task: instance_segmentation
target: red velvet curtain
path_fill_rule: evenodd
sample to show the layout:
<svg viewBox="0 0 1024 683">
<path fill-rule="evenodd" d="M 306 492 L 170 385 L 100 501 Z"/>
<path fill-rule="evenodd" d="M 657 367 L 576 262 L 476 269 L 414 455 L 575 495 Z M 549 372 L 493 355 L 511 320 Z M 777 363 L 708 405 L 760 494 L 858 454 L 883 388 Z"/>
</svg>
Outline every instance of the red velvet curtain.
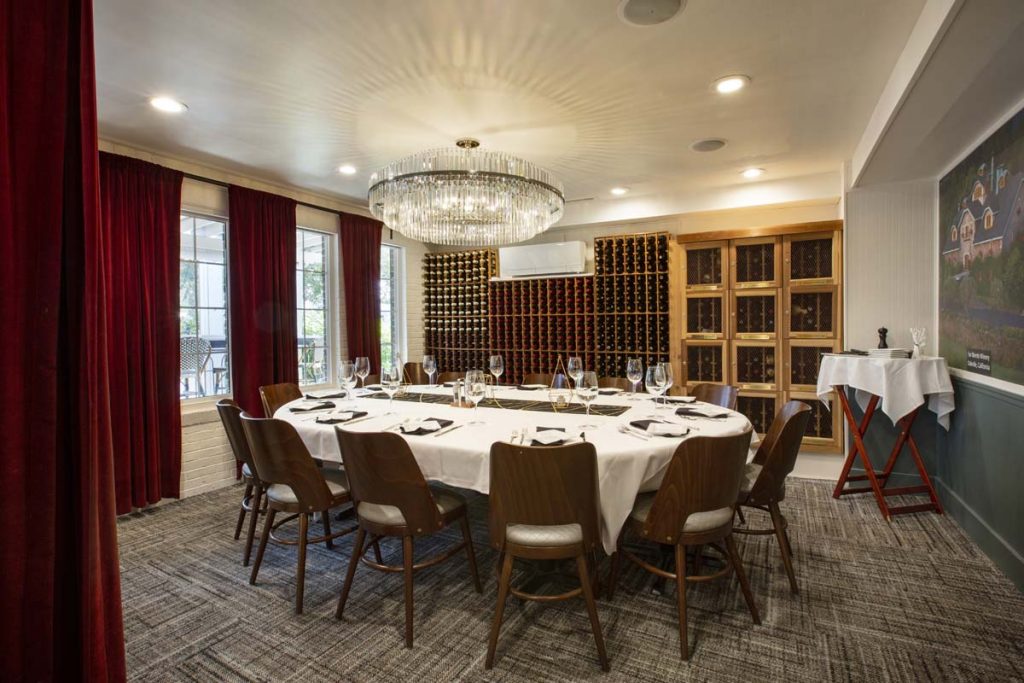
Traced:
<svg viewBox="0 0 1024 683">
<path fill-rule="evenodd" d="M 353 359 L 364 355 L 369 358 L 372 373 L 379 373 L 381 362 L 380 329 L 380 271 L 382 223 L 373 219 L 343 212 L 340 216 L 340 242 L 345 302 L 345 319 L 349 356 Z"/>
<path fill-rule="evenodd" d="M 158 502 L 162 497 L 180 497 L 181 437 L 179 392 L 179 295 L 180 217 L 182 173 L 140 160 L 100 152 L 101 225 L 106 238 L 105 267 L 107 294 L 108 375 L 110 386 L 112 424 L 119 425 L 113 434 L 116 507 L 118 515 Z"/>
<path fill-rule="evenodd" d="M 296 201 L 284 197 L 232 185 L 229 189 L 229 221 L 230 335 L 232 386 L 234 398 L 243 409 L 254 415 L 263 415 L 258 387 L 267 384 L 298 381 L 298 363 L 296 317 Z"/>
<path fill-rule="evenodd" d="M 37 0 L 4 3 L 0 12 L 0 239 L 0 318 L 0 372 L 5 383 L 0 414 L 2 490 L 0 510 L 5 532 L 0 548 L 0 674 L 6 680 L 124 680 L 125 666 L 113 485 L 111 427 L 107 378 L 103 231 L 99 229 L 98 156 L 91 0 Z"/>
</svg>

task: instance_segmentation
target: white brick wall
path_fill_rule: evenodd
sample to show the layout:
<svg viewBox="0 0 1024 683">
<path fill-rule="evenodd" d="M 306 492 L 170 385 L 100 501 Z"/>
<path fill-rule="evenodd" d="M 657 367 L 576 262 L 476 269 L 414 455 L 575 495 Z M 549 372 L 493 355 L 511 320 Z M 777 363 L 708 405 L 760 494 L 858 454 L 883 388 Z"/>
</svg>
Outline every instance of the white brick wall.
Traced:
<svg viewBox="0 0 1024 683">
<path fill-rule="evenodd" d="M 235 481 L 235 460 L 218 414 L 213 403 L 203 403 L 182 407 L 182 463 L 181 484 L 182 498 L 192 496 L 229 485 Z"/>
</svg>

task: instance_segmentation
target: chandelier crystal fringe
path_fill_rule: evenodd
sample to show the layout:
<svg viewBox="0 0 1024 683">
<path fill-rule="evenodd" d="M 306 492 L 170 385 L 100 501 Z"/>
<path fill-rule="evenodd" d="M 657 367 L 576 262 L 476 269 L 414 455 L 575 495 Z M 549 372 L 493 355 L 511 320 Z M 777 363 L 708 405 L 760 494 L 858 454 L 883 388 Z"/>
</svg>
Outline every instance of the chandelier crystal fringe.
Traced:
<svg viewBox="0 0 1024 683">
<path fill-rule="evenodd" d="M 562 186 L 553 175 L 531 163 L 502 152 L 481 150 L 470 147 L 433 149 L 407 157 L 391 164 L 371 176 L 368 196 L 370 212 L 388 227 L 412 239 L 434 244 L 476 246 L 511 244 L 527 240 L 546 230 L 561 218 L 565 204 Z"/>
</svg>

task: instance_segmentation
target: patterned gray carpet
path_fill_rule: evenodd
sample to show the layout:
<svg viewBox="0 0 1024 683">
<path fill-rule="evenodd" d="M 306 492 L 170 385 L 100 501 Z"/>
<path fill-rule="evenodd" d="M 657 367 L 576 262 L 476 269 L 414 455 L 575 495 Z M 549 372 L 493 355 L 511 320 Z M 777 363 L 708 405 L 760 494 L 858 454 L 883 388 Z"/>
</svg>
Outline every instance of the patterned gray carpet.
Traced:
<svg viewBox="0 0 1024 683">
<path fill-rule="evenodd" d="M 136 681 L 565 681 L 569 680 L 646 681 L 883 681 L 999 681 L 1024 679 L 1024 598 L 949 518 L 926 514 L 899 518 L 888 526 L 869 497 L 830 498 L 830 483 L 793 480 L 783 509 L 790 521 L 801 594 L 791 596 L 775 543 L 765 537 L 739 537 L 738 541 L 764 623 L 754 627 L 734 578 L 689 587 L 691 660 L 679 660 L 674 590 L 661 597 L 650 594 L 650 575 L 627 562 L 615 601 L 600 600 L 598 606 L 611 661 L 611 674 L 600 672 L 582 601 L 569 601 L 552 606 L 522 603 L 510 597 L 494 670 L 483 670 L 488 628 L 495 604 L 494 554 L 486 545 L 486 497 L 474 497 L 471 510 L 479 564 L 486 579 L 484 595 L 473 592 L 464 555 L 417 574 L 414 650 L 402 646 L 403 598 L 401 578 L 360 567 L 343 622 L 332 617 L 353 537 L 340 538 L 334 550 L 312 546 L 307 569 L 305 615 L 294 615 L 294 547 L 270 546 L 257 586 L 249 586 L 241 562 L 242 542 L 231 540 L 240 489 L 232 487 L 122 518 L 119 525 L 124 609 L 129 675 Z M 422 543 L 423 554 L 455 540 L 456 531 Z M 386 559 L 400 562 L 400 547 L 385 545 Z"/>
</svg>

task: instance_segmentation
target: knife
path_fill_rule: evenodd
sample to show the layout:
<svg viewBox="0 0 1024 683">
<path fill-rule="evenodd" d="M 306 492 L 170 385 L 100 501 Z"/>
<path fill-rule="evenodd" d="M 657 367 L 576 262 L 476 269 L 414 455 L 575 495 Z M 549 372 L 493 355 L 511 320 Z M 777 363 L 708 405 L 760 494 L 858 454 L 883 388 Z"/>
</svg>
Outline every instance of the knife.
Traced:
<svg viewBox="0 0 1024 683">
<path fill-rule="evenodd" d="M 451 425 L 438 431 L 433 434 L 434 437 L 437 437 L 441 435 L 459 428 L 464 426 L 460 424 L 458 425 Z"/>
</svg>

